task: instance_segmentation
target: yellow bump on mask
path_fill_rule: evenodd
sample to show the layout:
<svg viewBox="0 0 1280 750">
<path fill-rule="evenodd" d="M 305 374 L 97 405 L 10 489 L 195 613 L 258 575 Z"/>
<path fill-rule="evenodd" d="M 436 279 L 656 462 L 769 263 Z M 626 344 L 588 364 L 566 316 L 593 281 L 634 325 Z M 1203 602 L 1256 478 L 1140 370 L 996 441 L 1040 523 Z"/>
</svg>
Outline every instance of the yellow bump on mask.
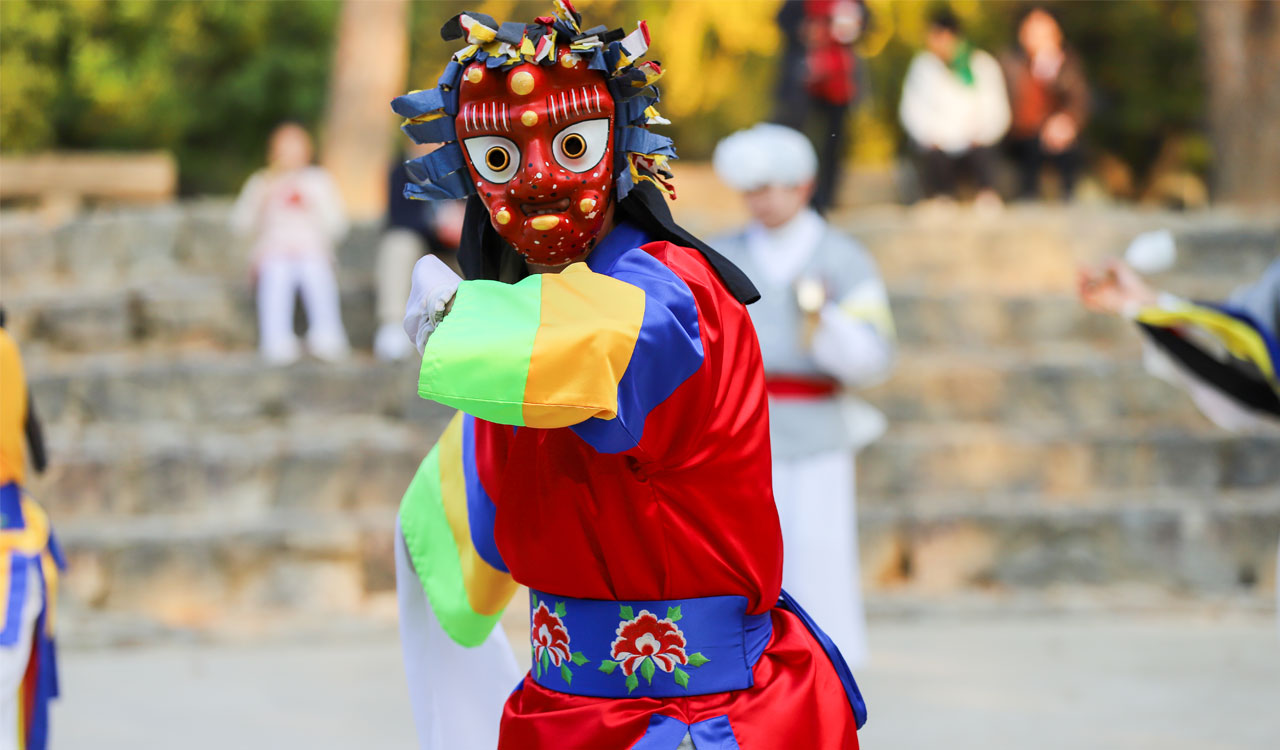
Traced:
<svg viewBox="0 0 1280 750">
<path fill-rule="evenodd" d="M 473 84 L 478 83 L 483 79 L 484 75 L 483 69 L 479 66 L 475 66 L 468 69 L 466 76 L 467 80 Z"/>
<path fill-rule="evenodd" d="M 583 198 L 579 204 L 580 211 L 584 214 L 590 213 L 595 208 L 597 201 L 593 198 Z"/>
<path fill-rule="evenodd" d="M 528 127 L 532 127 L 536 125 L 539 119 L 537 113 L 531 109 L 525 111 L 521 116 L 521 123 Z"/>
<path fill-rule="evenodd" d="M 509 84 L 512 91 L 518 95 L 527 95 L 533 91 L 535 83 L 534 78 L 530 72 L 526 71 L 518 71 L 511 76 Z"/>
<path fill-rule="evenodd" d="M 505 225 L 509 223 L 511 219 L 511 214 L 506 208 L 502 208 L 495 213 L 494 217 L 498 224 Z"/>
<path fill-rule="evenodd" d="M 556 215 L 542 215 L 534 217 L 529 221 L 533 229 L 540 231 L 547 231 L 556 227 L 560 221 L 560 217 Z"/>
</svg>

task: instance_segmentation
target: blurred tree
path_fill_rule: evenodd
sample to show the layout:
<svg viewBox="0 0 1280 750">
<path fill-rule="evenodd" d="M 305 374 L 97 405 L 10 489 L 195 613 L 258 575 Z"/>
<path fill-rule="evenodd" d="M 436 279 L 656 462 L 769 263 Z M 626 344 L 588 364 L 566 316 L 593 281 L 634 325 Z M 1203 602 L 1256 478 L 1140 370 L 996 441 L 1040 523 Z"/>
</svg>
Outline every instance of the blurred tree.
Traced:
<svg viewBox="0 0 1280 750">
<path fill-rule="evenodd" d="M 1280 206 L 1280 4 L 1269 0 L 1232 0 L 1220 2 L 1202 2 L 1200 6 L 1209 90 L 1211 132 L 1215 151 L 1214 180 L 1218 198 L 1246 204 Z"/>
<path fill-rule="evenodd" d="M 397 120 L 386 103 L 403 93 L 407 64 L 408 30 L 408 0 L 380 0 L 376 2 L 345 0 L 340 18 L 337 50 L 334 58 L 326 120 L 326 136 L 322 144 L 321 159 L 341 188 L 348 212 L 354 219 L 380 217 L 386 206 L 386 174 L 392 155 L 390 128 Z"/>
<path fill-rule="evenodd" d="M 0 4 L 0 149 L 26 152 L 48 149 L 120 149 L 165 148 L 174 151 L 180 162 L 181 189 L 186 193 L 233 190 L 264 159 L 266 135 L 279 120 L 294 119 L 314 128 L 323 111 L 338 4 L 325 0 L 167 2 L 160 0 L 3 0 Z"/>
<path fill-rule="evenodd" d="M 183 193 L 232 191 L 262 159 L 267 134 L 278 121 L 291 117 L 313 128 L 322 124 L 341 4 L 335 0 L 252 2 L 233 0 L 0 0 L 0 149 L 28 152 L 48 148 L 169 148 L 179 156 Z M 1125 2 L 1052 2 L 1043 3 L 1059 15 L 1068 41 L 1080 51 L 1093 85 L 1096 109 L 1084 137 L 1095 153 L 1113 153 L 1142 173 L 1154 162 L 1166 140 L 1173 136 L 1192 146 L 1183 153 L 1204 155 L 1193 167 L 1207 169 L 1205 58 L 1200 42 L 1202 26 L 1198 5 L 1177 0 L 1129 0 Z M 778 0 L 577 0 L 589 23 L 632 28 L 641 17 L 649 20 L 654 35 L 650 58 L 664 62 L 663 108 L 673 121 L 661 131 L 674 137 L 684 159 L 706 158 L 719 137 L 764 118 L 770 109 L 779 40 L 773 21 Z M 857 117 L 855 157 L 863 162 L 891 160 L 902 139 L 896 116 L 902 78 L 912 55 L 920 48 L 933 3 L 869 0 L 873 20 L 859 47 L 868 64 L 870 93 Z M 431 86 L 456 45 L 441 41 L 438 27 L 450 16 L 469 7 L 508 21 L 546 14 L 550 0 L 435 0 L 411 5 L 409 25 L 409 76 L 402 89 Z M 978 45 L 995 53 L 1013 43 L 1015 18 L 1030 2 L 955 0 L 951 3 Z M 1231 115 L 1240 110 L 1237 104 L 1215 104 L 1216 133 L 1235 122 L 1240 133 L 1261 133 L 1266 122 L 1247 128 Z M 1245 56 L 1275 70 L 1275 47 Z M 1240 150 L 1223 142 L 1218 157 L 1242 163 Z M 1255 0 L 1245 5 L 1273 15 L 1277 3 Z M 1233 170 L 1223 161 L 1220 177 L 1225 187 Z M 1245 22 L 1256 37 L 1257 24 Z"/>
</svg>

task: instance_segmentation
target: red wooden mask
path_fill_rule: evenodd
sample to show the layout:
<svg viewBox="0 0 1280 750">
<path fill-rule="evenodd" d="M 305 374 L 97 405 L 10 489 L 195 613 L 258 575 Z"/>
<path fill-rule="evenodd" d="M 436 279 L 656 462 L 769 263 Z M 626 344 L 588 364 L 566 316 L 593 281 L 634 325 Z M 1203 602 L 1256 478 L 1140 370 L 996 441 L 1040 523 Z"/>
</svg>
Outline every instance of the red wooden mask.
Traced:
<svg viewBox="0 0 1280 750">
<path fill-rule="evenodd" d="M 465 68 L 460 83 L 456 126 L 471 177 L 498 234 L 531 262 L 544 265 L 561 265 L 577 259 L 593 247 L 601 231 L 614 193 L 613 139 L 615 105 L 602 72 L 589 69 L 586 60 L 564 48 L 555 65 L 518 64 L 504 71 L 475 62 Z"/>
</svg>

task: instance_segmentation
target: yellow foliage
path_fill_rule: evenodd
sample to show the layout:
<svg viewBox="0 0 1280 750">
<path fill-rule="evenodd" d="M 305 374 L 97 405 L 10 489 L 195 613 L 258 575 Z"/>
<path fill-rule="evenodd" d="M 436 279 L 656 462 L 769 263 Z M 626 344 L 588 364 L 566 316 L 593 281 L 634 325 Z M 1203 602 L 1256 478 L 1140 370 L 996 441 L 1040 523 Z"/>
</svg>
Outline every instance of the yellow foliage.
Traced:
<svg viewBox="0 0 1280 750">
<path fill-rule="evenodd" d="M 754 70 L 744 69 L 743 63 L 749 55 L 772 56 L 778 51 L 779 35 L 773 20 L 779 4 L 773 0 L 750 2 L 685 2 L 668 4 L 662 18 L 655 18 L 654 54 L 664 62 L 665 110 L 677 117 L 695 116 L 731 104 L 735 96 L 745 95 L 766 98 L 771 94 Z"/>
</svg>

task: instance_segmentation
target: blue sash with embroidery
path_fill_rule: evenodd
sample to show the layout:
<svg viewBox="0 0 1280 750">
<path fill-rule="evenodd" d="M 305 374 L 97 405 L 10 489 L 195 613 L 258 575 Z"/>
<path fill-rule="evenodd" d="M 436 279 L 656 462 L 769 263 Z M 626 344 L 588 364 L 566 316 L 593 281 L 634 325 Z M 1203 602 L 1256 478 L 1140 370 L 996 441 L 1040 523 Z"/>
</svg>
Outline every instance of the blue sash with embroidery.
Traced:
<svg viewBox="0 0 1280 750">
<path fill-rule="evenodd" d="M 531 590 L 530 628 L 534 681 L 548 689 L 576 695 L 607 698 L 647 697 L 668 698 L 725 692 L 749 688 L 754 684 L 753 669 L 772 637 L 771 613 L 748 615 L 746 597 L 722 596 L 675 600 L 639 601 L 591 600 L 557 596 Z M 784 589 L 777 606 L 795 614 L 827 654 L 843 686 L 859 729 L 867 720 L 866 705 L 851 672 L 837 647 L 800 605 Z"/>
<path fill-rule="evenodd" d="M 718 693 L 748 688 L 754 684 L 753 668 L 769 642 L 772 632 L 771 614 L 746 615 L 747 599 L 739 595 L 651 601 L 620 601 L 579 599 L 531 591 L 531 638 L 534 680 L 547 689 L 578 695 L 611 698 L 643 697 L 666 698 Z"/>
</svg>

